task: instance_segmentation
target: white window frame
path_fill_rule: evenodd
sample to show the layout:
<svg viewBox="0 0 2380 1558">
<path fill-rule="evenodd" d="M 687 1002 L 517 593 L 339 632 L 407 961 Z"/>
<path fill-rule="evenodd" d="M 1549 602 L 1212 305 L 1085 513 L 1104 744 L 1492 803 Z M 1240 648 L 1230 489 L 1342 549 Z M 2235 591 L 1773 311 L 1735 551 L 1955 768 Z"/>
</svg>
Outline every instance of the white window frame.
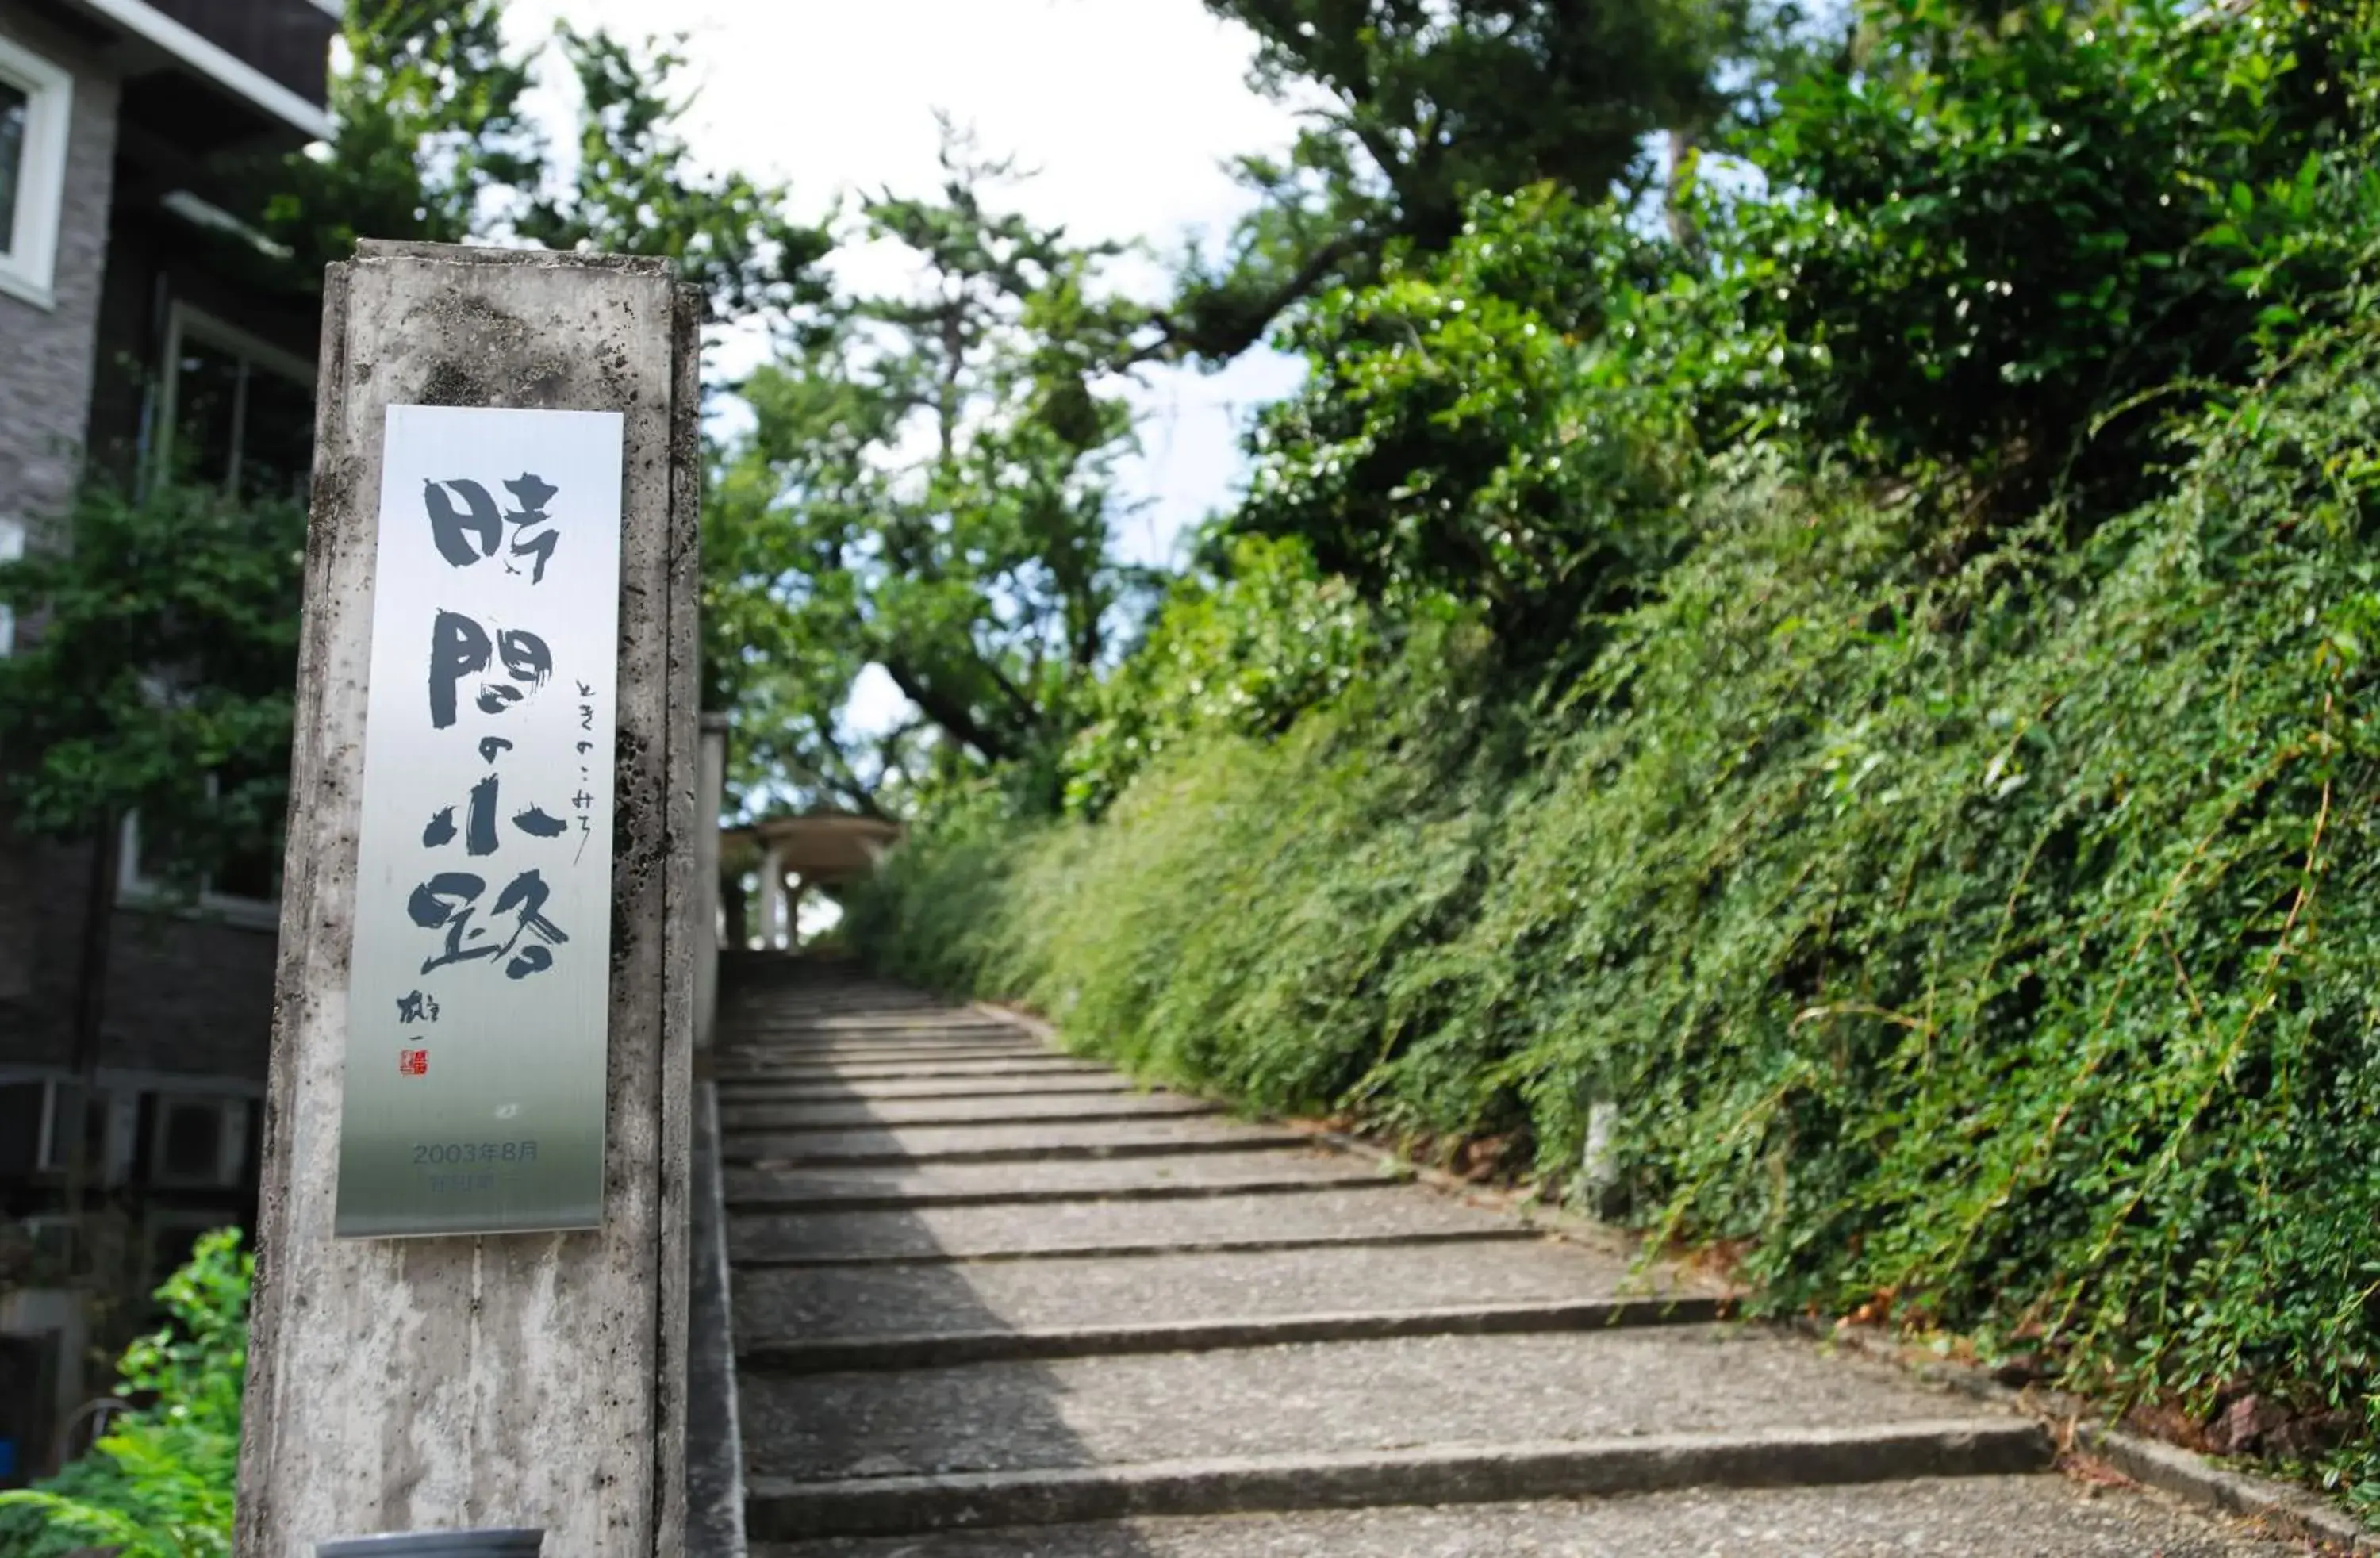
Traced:
<svg viewBox="0 0 2380 1558">
<path fill-rule="evenodd" d="M 134 811 L 124 818 L 119 850 L 118 903 L 130 907 L 162 907 L 175 906 L 177 898 L 161 882 L 145 874 L 140 867 L 140 816 Z M 245 897 L 214 892 L 211 882 L 202 879 L 195 907 L 200 916 L 248 929 L 276 930 L 280 919 L 280 900 Z M 208 775 L 210 799 L 216 792 L 215 777 Z"/>
<path fill-rule="evenodd" d="M 161 1188 L 189 1189 L 227 1189 L 237 1187 L 246 1157 L 249 1120 L 249 1099 L 239 1095 L 211 1092 L 157 1092 L 153 1096 L 147 1183 Z M 175 1109 L 212 1109 L 218 1120 L 216 1163 L 211 1172 L 193 1176 L 171 1174 L 165 1163 L 169 1113 Z"/>
<path fill-rule="evenodd" d="M 18 174 L 16 213 L 5 252 L 0 250 L 0 290 L 46 310 L 54 309 L 55 262 L 64 207 L 72 113 L 73 77 L 66 68 L 7 38 L 0 37 L 0 80 L 25 93 L 28 99 L 26 133 Z"/>
<path fill-rule="evenodd" d="M 0 566 L 22 559 L 26 545 L 27 529 L 20 519 L 0 515 Z M 0 658 L 6 658 L 14 652 L 16 641 L 16 623 L 12 607 L 0 603 Z"/>
<path fill-rule="evenodd" d="M 89 1089 L 105 1115 L 98 1161 L 85 1164 L 94 1184 L 114 1187 L 128 1179 L 131 1122 L 137 1113 L 138 1098 L 98 1081 Z M 83 1084 L 73 1079 L 30 1078 L 43 1089 L 41 1116 L 37 1131 L 33 1172 L 40 1176 L 66 1174 L 71 1153 L 70 1142 L 61 1138 L 61 1127 L 70 1131 L 82 1122 L 61 1117 L 61 1108 L 70 1095 L 80 1095 Z"/>
<path fill-rule="evenodd" d="M 317 378 L 314 364 L 176 298 L 168 309 L 155 463 L 160 477 L 172 471 L 172 444 L 178 423 L 179 365 L 186 339 L 245 359 L 249 368 L 262 368 L 314 391 Z M 235 413 L 232 439 L 236 456 L 225 481 L 237 491 L 239 460 L 244 445 L 247 396 L 244 382 Z"/>
</svg>

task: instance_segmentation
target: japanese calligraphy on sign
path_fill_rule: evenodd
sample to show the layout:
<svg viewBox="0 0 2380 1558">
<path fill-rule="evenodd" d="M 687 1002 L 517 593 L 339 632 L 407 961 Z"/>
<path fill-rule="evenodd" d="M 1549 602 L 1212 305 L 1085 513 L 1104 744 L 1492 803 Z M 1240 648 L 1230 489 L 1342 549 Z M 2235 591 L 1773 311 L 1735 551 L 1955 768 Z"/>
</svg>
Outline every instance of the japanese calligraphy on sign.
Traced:
<svg viewBox="0 0 2380 1558">
<path fill-rule="evenodd" d="M 390 406 L 381 494 L 335 1227 L 340 1237 L 589 1228 L 601 1223 L 607 1047 L 623 428 L 617 413 Z"/>
</svg>

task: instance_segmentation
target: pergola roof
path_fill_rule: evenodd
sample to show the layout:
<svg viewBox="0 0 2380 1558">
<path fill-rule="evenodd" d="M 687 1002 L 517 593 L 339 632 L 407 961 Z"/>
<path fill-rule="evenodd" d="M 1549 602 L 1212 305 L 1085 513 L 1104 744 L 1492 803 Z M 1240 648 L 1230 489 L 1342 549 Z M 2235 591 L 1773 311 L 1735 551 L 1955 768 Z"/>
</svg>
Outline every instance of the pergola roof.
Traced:
<svg viewBox="0 0 2380 1558">
<path fill-rule="evenodd" d="M 722 830 L 722 862 L 730 870 L 757 869 L 768 852 L 775 851 L 787 871 L 813 883 L 837 882 L 868 875 L 883 854 L 901 840 L 905 829 L 895 822 L 855 813 L 823 811 L 769 819 L 755 824 Z"/>
</svg>

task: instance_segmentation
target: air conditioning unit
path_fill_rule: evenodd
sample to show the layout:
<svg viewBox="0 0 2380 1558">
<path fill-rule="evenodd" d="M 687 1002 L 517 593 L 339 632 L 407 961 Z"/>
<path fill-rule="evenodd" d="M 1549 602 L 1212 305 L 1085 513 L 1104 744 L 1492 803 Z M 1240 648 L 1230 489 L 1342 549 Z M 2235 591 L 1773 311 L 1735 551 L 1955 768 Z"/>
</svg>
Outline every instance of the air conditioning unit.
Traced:
<svg viewBox="0 0 2380 1558">
<path fill-rule="evenodd" d="M 161 1094 L 155 1097 L 148 1165 L 148 1183 L 165 1188 L 220 1189 L 237 1186 L 247 1152 L 249 1101 L 237 1097 Z"/>
</svg>

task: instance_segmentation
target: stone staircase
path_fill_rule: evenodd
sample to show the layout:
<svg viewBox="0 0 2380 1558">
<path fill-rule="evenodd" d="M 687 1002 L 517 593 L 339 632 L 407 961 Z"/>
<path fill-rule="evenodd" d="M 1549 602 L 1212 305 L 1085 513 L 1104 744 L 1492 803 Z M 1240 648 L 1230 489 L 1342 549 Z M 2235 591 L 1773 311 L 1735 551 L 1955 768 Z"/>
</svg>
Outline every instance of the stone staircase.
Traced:
<svg viewBox="0 0 2380 1558">
<path fill-rule="evenodd" d="M 1770 1331 L 1724 1322 L 1723 1298 L 1677 1279 L 1632 1280 L 1618 1249 L 1562 1239 L 1284 1128 L 1239 1122 L 1203 1101 L 1137 1089 L 1108 1068 L 1060 1054 L 1012 1022 L 871 982 L 832 964 L 758 955 L 728 959 L 715 1071 L 747 1533 L 765 1557 L 1229 1558 L 1851 1553 L 2235 1558 L 2295 1551 L 2147 1495 L 2060 1477 L 2034 1423 Z"/>
</svg>

